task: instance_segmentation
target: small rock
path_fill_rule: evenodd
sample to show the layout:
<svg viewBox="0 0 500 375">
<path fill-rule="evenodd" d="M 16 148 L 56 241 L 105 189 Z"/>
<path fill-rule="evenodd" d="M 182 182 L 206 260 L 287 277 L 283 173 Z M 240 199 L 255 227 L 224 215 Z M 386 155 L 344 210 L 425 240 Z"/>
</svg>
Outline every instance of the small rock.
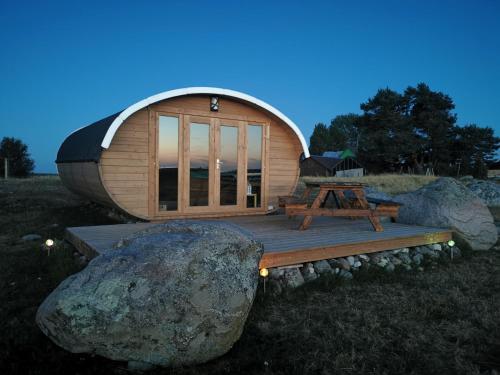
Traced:
<svg viewBox="0 0 500 375">
<path fill-rule="evenodd" d="M 378 266 L 383 268 L 384 267 L 389 263 L 388 259 L 386 258 L 381 258 L 379 262 L 377 264 Z"/>
<path fill-rule="evenodd" d="M 435 251 L 441 251 L 442 249 L 442 248 L 441 244 L 437 243 L 430 245 L 430 247 Z"/>
<path fill-rule="evenodd" d="M 420 272 L 423 272 L 424 270 L 424 268 L 423 267 L 419 267 L 416 269 Z"/>
<path fill-rule="evenodd" d="M 21 238 L 23 242 L 24 241 L 33 241 L 40 240 L 42 237 L 40 235 L 36 234 L 30 234 L 26 235 Z"/>
<path fill-rule="evenodd" d="M 367 262 L 371 259 L 365 254 L 360 254 L 359 257 L 362 260 Z"/>
<path fill-rule="evenodd" d="M 352 279 L 353 277 L 352 273 L 343 269 L 341 269 L 339 273 L 339 276 L 346 279 Z"/>
<path fill-rule="evenodd" d="M 357 269 L 358 268 L 362 266 L 362 263 L 359 261 L 355 261 L 353 265 L 353 267 Z"/>
<path fill-rule="evenodd" d="M 347 258 L 347 262 L 348 261 L 350 266 L 353 266 L 355 261 L 354 257 L 352 256 L 348 256 Z"/>
<path fill-rule="evenodd" d="M 410 248 L 402 248 L 401 251 L 401 253 L 405 253 L 408 254 L 410 250 L 408 249 Z"/>
<path fill-rule="evenodd" d="M 372 263 L 378 264 L 383 257 L 380 253 L 372 253 L 374 254 L 370 254 L 369 257 Z"/>
<path fill-rule="evenodd" d="M 394 266 L 398 266 L 402 264 L 402 261 L 398 258 L 394 257 L 391 261 Z"/>
<path fill-rule="evenodd" d="M 284 276 L 284 280 L 283 280 L 286 287 L 291 288 L 296 288 L 300 286 L 305 282 L 303 277 L 301 273 L 298 268 L 289 268 L 285 270 Z"/>
<path fill-rule="evenodd" d="M 398 254 L 399 259 L 405 264 L 410 264 L 412 260 L 411 260 L 410 256 L 406 253 L 400 252 L 402 253 Z"/>
<path fill-rule="evenodd" d="M 320 260 L 313 263 L 315 271 L 320 274 L 331 273 L 332 271 L 332 269 L 328 261 L 324 260 Z"/>
<path fill-rule="evenodd" d="M 339 274 L 341 269 L 339 268 L 334 268 L 334 272 L 337 276 Z"/>
<path fill-rule="evenodd" d="M 273 279 L 277 280 L 283 277 L 285 272 L 284 269 L 272 268 L 269 271 L 269 276 L 272 280 Z"/>
<path fill-rule="evenodd" d="M 344 258 L 338 258 L 338 261 L 341 269 L 348 271 L 349 271 L 351 267 L 348 261 Z"/>
<path fill-rule="evenodd" d="M 395 249 L 394 251 L 393 249 L 391 253 L 394 255 L 396 255 L 400 253 L 401 251 L 401 249 Z"/>
<path fill-rule="evenodd" d="M 423 259 L 423 258 L 422 254 L 418 253 L 417 253 L 413 255 L 412 259 L 413 263 L 418 264 L 416 265 L 420 265 Z"/>
<path fill-rule="evenodd" d="M 389 272 L 393 272 L 395 269 L 395 268 L 394 264 L 393 264 L 389 262 L 384 268 L 385 270 Z"/>
<path fill-rule="evenodd" d="M 314 280 L 318 277 L 318 276 L 315 271 L 314 267 L 312 263 L 308 263 L 302 268 L 301 272 L 304 279 L 307 282 Z"/>
<path fill-rule="evenodd" d="M 403 264 L 402 267 L 407 271 L 413 270 L 412 269 L 412 268 L 410 264 Z"/>
</svg>

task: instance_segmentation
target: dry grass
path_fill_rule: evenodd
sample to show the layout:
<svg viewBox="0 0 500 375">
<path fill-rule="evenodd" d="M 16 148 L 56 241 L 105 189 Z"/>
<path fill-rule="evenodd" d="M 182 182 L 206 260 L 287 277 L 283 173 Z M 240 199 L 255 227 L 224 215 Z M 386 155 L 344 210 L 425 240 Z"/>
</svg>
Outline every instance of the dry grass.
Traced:
<svg viewBox="0 0 500 375">
<path fill-rule="evenodd" d="M 241 338 L 229 353 L 206 364 L 187 368 L 155 370 L 151 374 L 199 375 L 207 374 L 489 374 L 500 366 L 500 251 L 475 253 L 441 265 L 424 265 L 426 272 L 390 273 L 360 271 L 352 282 L 344 283 L 335 278 L 324 278 L 284 295 L 274 297 L 260 289 Z M 61 240 L 65 226 L 112 223 L 104 211 L 72 195 L 63 188 L 57 178 L 28 179 L 0 182 L 0 221 L 2 229 L 0 239 L 0 374 L 129 374 L 125 364 L 86 354 L 72 354 L 56 346 L 39 330 L 34 321 L 37 307 L 62 280 L 81 268 L 73 257 L 71 245 L 61 246 L 48 257 L 40 248 L 40 243 L 19 243 L 20 235 L 35 233 Z"/>
<path fill-rule="evenodd" d="M 360 177 L 301 177 L 297 191 L 301 191 L 304 187 L 304 181 L 317 182 L 359 182 L 364 183 L 388 194 L 393 195 L 414 191 L 437 179 L 439 177 L 431 176 L 396 174 L 383 174 L 379 175 L 371 175 Z"/>
</svg>

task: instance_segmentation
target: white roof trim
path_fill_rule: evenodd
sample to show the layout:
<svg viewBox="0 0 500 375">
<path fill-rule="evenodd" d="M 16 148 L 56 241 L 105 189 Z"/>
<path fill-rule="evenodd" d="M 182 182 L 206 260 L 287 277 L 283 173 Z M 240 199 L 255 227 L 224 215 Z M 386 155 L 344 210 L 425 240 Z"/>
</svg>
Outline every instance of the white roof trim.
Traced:
<svg viewBox="0 0 500 375">
<path fill-rule="evenodd" d="M 116 132 L 125 120 L 134 113 L 146 107 L 151 104 L 167 99 L 180 96 L 196 94 L 204 94 L 217 95 L 237 98 L 254 104 L 268 111 L 276 116 L 286 123 L 295 133 L 298 137 L 300 141 L 306 158 L 310 156 L 306 141 L 302 133 L 296 124 L 281 112 L 277 109 L 259 99 L 243 93 L 227 89 L 208 87 L 191 87 L 167 91 L 151 96 L 132 105 L 120 113 L 120 114 L 113 122 L 108 129 L 106 134 L 102 141 L 101 146 L 106 149 L 110 146 L 112 140 Z"/>
</svg>

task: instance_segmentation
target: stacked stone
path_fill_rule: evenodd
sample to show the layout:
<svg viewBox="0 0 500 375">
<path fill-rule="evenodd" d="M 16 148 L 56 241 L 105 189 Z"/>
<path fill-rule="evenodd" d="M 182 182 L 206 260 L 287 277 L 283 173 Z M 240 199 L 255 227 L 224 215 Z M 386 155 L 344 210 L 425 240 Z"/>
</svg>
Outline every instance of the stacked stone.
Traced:
<svg viewBox="0 0 500 375">
<path fill-rule="evenodd" d="M 326 275 L 334 275 L 340 278 L 348 280 L 353 278 L 358 271 L 362 269 L 377 268 L 388 272 L 392 272 L 398 269 L 409 271 L 414 269 L 420 271 L 424 270 L 422 265 L 425 259 L 434 264 L 439 259 L 452 259 L 460 256 L 462 251 L 456 246 L 451 247 L 446 243 L 436 243 L 429 245 L 403 248 L 367 254 L 363 254 L 317 261 L 303 264 L 302 267 L 278 268 L 270 269 L 269 278 L 269 285 L 272 292 L 278 294 L 288 288 L 295 288 Z"/>
</svg>

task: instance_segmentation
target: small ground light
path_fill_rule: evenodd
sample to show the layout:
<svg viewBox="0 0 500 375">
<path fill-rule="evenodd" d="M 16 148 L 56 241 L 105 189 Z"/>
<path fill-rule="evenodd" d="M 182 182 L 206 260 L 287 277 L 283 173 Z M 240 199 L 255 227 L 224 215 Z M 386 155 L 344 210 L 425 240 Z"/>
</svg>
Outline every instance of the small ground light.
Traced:
<svg viewBox="0 0 500 375">
<path fill-rule="evenodd" d="M 50 239 L 48 239 L 45 241 L 45 245 L 47 249 L 48 253 L 49 256 L 50 254 L 50 250 L 52 246 L 53 248 L 54 244 L 54 240 Z"/>
<path fill-rule="evenodd" d="M 269 274 L 269 272 L 267 268 L 261 268 L 259 272 L 260 276 L 264 277 L 264 278 L 268 276 Z"/>
<path fill-rule="evenodd" d="M 455 241 L 451 240 L 450 240 L 447 242 L 448 246 L 453 247 L 455 245 Z"/>
</svg>

